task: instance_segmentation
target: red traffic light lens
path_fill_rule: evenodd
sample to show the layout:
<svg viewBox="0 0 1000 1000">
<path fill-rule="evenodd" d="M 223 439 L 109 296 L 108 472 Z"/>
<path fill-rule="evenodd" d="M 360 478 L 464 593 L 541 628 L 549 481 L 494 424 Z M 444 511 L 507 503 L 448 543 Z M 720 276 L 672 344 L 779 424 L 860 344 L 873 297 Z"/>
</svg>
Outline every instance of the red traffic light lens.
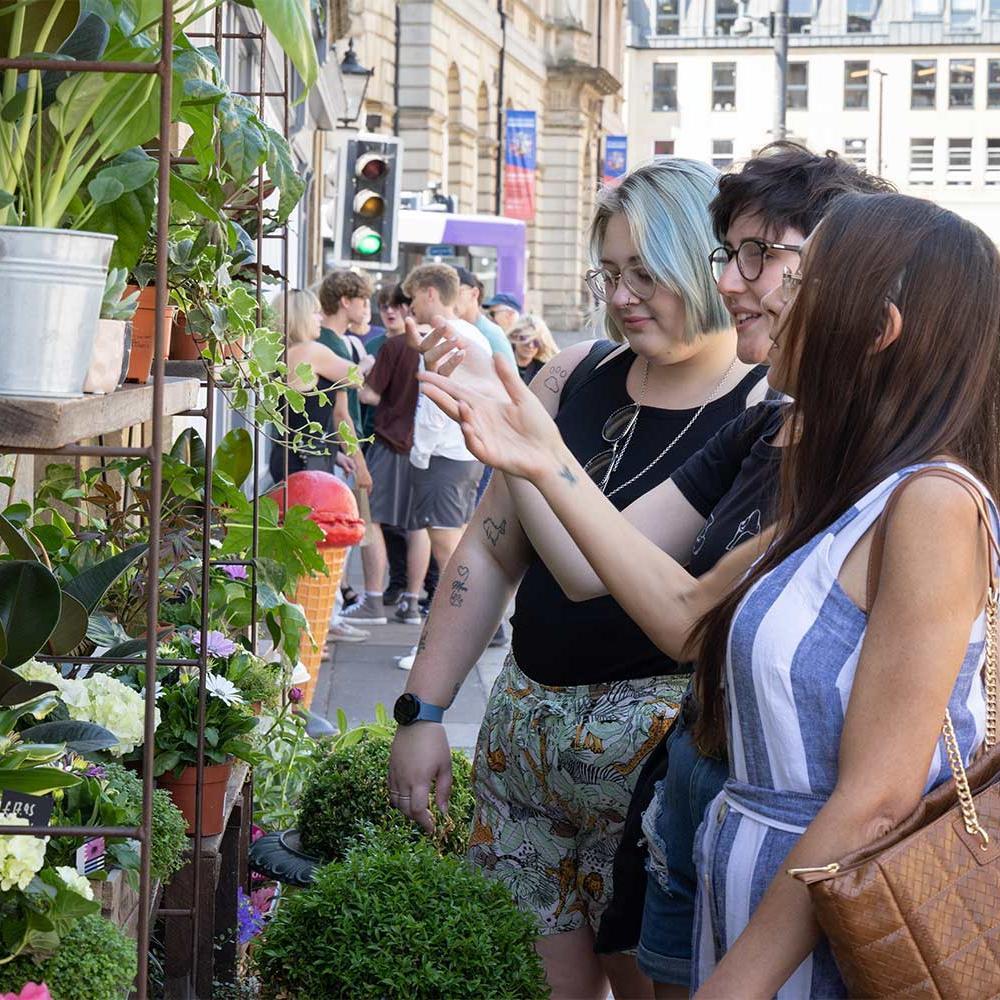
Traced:
<svg viewBox="0 0 1000 1000">
<path fill-rule="evenodd" d="M 381 154 L 370 153 L 359 156 L 355 167 L 356 175 L 369 181 L 376 181 L 381 179 L 388 173 L 389 165 L 387 157 Z"/>
</svg>

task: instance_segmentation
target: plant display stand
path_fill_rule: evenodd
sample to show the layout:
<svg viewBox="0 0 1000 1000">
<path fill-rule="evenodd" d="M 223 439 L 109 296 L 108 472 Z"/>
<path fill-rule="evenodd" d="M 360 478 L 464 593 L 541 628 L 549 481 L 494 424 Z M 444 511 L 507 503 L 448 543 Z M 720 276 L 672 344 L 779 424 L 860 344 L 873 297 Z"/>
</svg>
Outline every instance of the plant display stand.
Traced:
<svg viewBox="0 0 1000 1000">
<path fill-rule="evenodd" d="M 252 806 L 252 778 L 247 764 L 238 764 L 233 770 L 227 789 L 224 810 L 224 831 L 221 835 L 201 838 L 200 850 L 192 840 L 190 860 L 164 890 L 161 913 L 166 923 L 166 952 L 164 962 L 164 989 L 167 1000 L 207 1000 L 213 995 L 213 982 L 234 979 L 238 959 L 237 928 L 237 892 L 241 884 L 241 874 L 247 871 L 251 834 Z M 171 909 L 189 907 L 194 889 L 194 852 L 199 850 L 201 871 L 200 899 L 194 901 L 199 911 L 198 932 L 198 966 L 194 971 L 195 993 L 191 994 L 192 921 L 185 917 L 170 917 Z"/>
<path fill-rule="evenodd" d="M 101 912 L 103 916 L 117 924 L 132 940 L 137 940 L 140 897 L 138 890 L 129 885 L 121 869 L 114 869 L 105 880 L 92 880 L 91 885 L 95 899 L 101 903 Z M 161 888 L 159 882 L 154 882 L 152 888 L 152 900 L 149 912 L 154 913 L 159 901 Z"/>
</svg>

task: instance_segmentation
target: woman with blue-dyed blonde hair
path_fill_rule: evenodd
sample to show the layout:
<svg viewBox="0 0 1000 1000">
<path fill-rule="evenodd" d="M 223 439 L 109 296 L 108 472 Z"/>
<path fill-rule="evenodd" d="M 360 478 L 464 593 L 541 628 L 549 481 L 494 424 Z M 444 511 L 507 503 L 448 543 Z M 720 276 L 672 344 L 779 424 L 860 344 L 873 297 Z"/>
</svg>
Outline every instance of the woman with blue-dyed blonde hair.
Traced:
<svg viewBox="0 0 1000 1000">
<path fill-rule="evenodd" d="M 538 943 L 554 998 L 605 1000 L 610 985 L 616 997 L 652 997 L 652 986 L 629 955 L 596 955 L 593 935 L 611 894 L 612 863 L 639 768 L 674 717 L 687 680 L 679 665 L 660 652 L 610 596 L 535 488 L 522 478 L 495 476 L 439 585 L 396 717 L 399 722 L 389 774 L 390 803 L 432 831 L 427 795 L 433 786 L 439 806 L 447 805 L 451 781 L 450 753 L 441 717 L 493 635 L 512 597 L 515 601 L 511 652 L 491 692 L 475 753 L 475 809 L 469 856 L 485 873 L 505 883 L 520 906 L 537 917 Z M 591 229 L 592 268 L 585 276 L 611 338 L 573 344 L 537 372 L 530 387 L 554 417 L 566 444 L 616 508 L 653 540 L 661 539 L 665 526 L 644 516 L 643 498 L 666 482 L 676 468 L 764 391 L 764 370 L 738 362 L 733 326 L 715 290 L 709 259 L 714 243 L 708 206 L 716 192 L 716 171 L 701 162 L 660 157 L 630 172 L 619 187 L 601 191 Z"/>
</svg>

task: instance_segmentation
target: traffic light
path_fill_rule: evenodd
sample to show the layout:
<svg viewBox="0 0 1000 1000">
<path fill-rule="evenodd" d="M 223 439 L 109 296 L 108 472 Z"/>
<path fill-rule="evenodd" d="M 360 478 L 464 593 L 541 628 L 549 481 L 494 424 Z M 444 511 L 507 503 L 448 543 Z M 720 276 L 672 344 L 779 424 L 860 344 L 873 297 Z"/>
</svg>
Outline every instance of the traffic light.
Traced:
<svg viewBox="0 0 1000 1000">
<path fill-rule="evenodd" d="M 400 193 L 402 143 L 396 137 L 368 136 L 347 139 L 341 150 L 338 183 L 338 213 L 335 231 L 334 256 L 339 264 L 385 270 L 396 268 L 398 241 L 397 217 Z"/>
</svg>

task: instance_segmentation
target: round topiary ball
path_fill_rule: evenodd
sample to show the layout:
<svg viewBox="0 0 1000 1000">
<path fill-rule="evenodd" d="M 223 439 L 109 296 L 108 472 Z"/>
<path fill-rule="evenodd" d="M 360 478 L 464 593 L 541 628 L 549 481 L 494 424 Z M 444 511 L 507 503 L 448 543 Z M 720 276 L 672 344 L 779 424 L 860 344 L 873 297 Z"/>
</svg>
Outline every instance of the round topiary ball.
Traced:
<svg viewBox="0 0 1000 1000">
<path fill-rule="evenodd" d="M 388 834 L 389 844 L 371 840 L 352 849 L 345 860 L 319 869 L 312 887 L 286 894 L 252 953 L 265 998 L 295 997 L 301 1000 L 383 1000 L 440 1000 L 444 998 L 473 997 L 536 1000 L 550 995 L 535 947 L 536 927 L 533 917 L 518 910 L 504 885 L 491 881 L 462 859 L 439 856 L 428 843 L 400 846 L 395 834 Z"/>
<path fill-rule="evenodd" d="M 53 1000 L 119 1000 L 128 995 L 137 971 L 136 947 L 116 925 L 97 914 L 91 914 L 80 919 L 62 939 L 57 952 L 39 965 L 28 957 L 20 957 L 0 967 L 0 992 L 18 992 L 25 981 L 45 982 Z"/>
<path fill-rule="evenodd" d="M 325 861 L 341 859 L 367 827 L 383 830 L 405 831 L 415 843 L 426 836 L 420 827 L 390 805 L 387 780 L 391 741 L 382 735 L 367 734 L 354 744 L 332 752 L 317 764 L 302 794 L 298 818 L 298 829 L 304 850 Z M 471 826 L 474 802 L 471 785 L 472 764 L 461 751 L 452 750 L 453 778 L 448 817 L 441 817 L 436 808 L 432 808 L 437 830 L 434 840 L 442 853 L 465 855 Z"/>
</svg>

